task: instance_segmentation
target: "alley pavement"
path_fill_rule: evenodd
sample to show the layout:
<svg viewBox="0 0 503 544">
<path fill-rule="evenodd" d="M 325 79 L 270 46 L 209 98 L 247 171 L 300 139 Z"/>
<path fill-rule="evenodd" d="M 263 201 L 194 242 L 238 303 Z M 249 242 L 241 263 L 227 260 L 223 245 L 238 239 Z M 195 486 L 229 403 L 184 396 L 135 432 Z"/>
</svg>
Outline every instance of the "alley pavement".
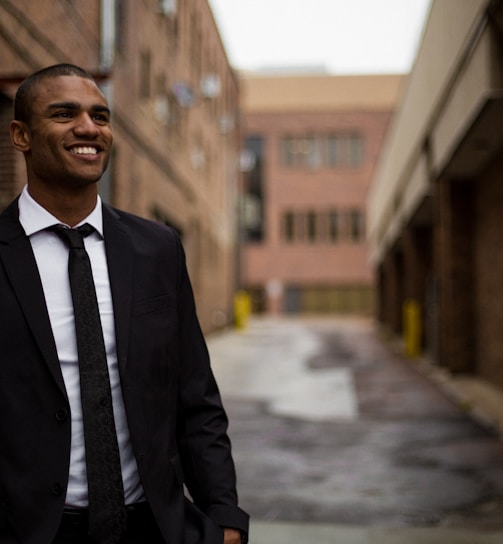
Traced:
<svg viewBox="0 0 503 544">
<path fill-rule="evenodd" d="M 496 390 L 473 379 L 454 380 L 424 360 L 409 360 L 378 334 L 371 319 L 335 318 L 254 318 L 244 330 L 227 330 L 212 335 L 207 339 L 212 363 L 230 419 L 230 431 L 238 475 L 240 503 L 252 516 L 250 544 L 428 544 L 490 544 L 503 542 L 503 448 L 498 425 L 503 399 Z"/>
</svg>

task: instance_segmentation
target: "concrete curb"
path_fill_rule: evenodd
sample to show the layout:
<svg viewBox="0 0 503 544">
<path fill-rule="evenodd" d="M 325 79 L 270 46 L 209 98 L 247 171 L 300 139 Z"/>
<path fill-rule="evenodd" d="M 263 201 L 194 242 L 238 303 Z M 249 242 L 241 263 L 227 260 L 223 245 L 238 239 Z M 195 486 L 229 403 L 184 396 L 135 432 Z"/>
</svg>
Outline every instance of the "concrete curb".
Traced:
<svg viewBox="0 0 503 544">
<path fill-rule="evenodd" d="M 443 390 L 445 394 L 480 425 L 494 433 L 503 441 L 503 390 L 476 376 L 464 374 L 454 375 L 446 369 L 434 364 L 428 357 L 423 356 L 415 358 L 408 358 L 405 352 L 402 340 L 386 338 L 386 333 L 376 328 L 376 331 L 380 337 L 382 342 L 387 345 L 392 352 L 407 361 L 411 362 L 419 372 L 429 378 Z"/>
<path fill-rule="evenodd" d="M 419 371 L 440 386 L 450 398 L 478 423 L 503 439 L 503 391 L 489 383 L 474 376 L 462 375 L 453 375 L 441 368 L 434 365 L 426 359 L 417 359 L 416 366 Z"/>
<path fill-rule="evenodd" d="M 252 521 L 250 533 L 250 544 L 305 544 L 310 542 L 318 544 L 501 544 L 503 540 L 503 532 L 477 531 L 468 530 L 461 528 L 398 528 L 376 527 L 359 527 L 324 524 Z"/>
</svg>

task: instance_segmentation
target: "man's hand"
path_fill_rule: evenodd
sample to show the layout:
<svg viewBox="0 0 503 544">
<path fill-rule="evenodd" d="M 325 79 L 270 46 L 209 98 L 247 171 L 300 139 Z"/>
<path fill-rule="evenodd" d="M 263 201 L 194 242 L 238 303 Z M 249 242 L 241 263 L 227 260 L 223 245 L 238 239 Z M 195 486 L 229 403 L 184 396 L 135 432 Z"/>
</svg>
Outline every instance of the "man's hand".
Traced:
<svg viewBox="0 0 503 544">
<path fill-rule="evenodd" d="M 225 528 L 224 531 L 224 544 L 241 544 L 241 534 L 239 530 L 229 528 Z"/>
</svg>

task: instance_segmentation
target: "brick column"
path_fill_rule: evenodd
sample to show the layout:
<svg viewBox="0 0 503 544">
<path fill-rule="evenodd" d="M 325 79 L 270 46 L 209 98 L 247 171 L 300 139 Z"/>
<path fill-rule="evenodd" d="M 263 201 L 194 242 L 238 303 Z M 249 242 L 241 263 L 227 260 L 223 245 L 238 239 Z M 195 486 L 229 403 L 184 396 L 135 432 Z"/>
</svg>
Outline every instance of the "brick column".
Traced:
<svg viewBox="0 0 503 544">
<path fill-rule="evenodd" d="M 425 227 L 409 227 L 404 231 L 403 242 L 403 282 L 404 300 L 413 300 L 419 305 L 421 321 L 421 344 L 424 348 L 425 342 L 425 336 L 427 332 L 426 322 L 427 312 L 426 306 L 427 292 L 427 278 L 431 275 L 432 251 L 432 233 L 431 228 Z"/>
<path fill-rule="evenodd" d="M 381 300 L 383 319 L 384 323 L 393 334 L 401 334 L 402 330 L 403 281 L 403 272 L 402 253 L 397 250 L 392 250 L 385 258 L 382 269 L 382 302 Z"/>
<path fill-rule="evenodd" d="M 438 275 L 439 297 L 438 345 L 439 363 L 455 373 L 473 371 L 474 328 L 473 279 L 473 226 L 474 222 L 473 189 L 470 183 L 444 180 L 438 183 L 435 189 L 436 197 L 435 261 L 435 267 Z"/>
<path fill-rule="evenodd" d="M 386 309 L 385 286 L 386 284 L 385 279 L 385 275 L 384 266 L 382 262 L 378 268 L 376 272 L 376 299 L 375 314 L 376 318 L 379 323 L 385 323 L 386 317 Z"/>
</svg>

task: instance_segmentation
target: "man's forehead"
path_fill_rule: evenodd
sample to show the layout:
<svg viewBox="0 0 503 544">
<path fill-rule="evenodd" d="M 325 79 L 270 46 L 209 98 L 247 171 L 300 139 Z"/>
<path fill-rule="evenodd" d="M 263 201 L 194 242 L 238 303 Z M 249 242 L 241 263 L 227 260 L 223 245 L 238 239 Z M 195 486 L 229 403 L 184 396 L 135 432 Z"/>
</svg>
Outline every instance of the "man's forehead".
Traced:
<svg viewBox="0 0 503 544">
<path fill-rule="evenodd" d="M 44 78 L 37 82 L 33 89 L 32 97 L 34 101 L 43 102 L 65 99 L 70 100 L 74 102 L 87 101 L 91 98 L 94 102 L 106 105 L 107 102 L 103 94 L 93 80 L 73 75 L 59 75 L 57 76 Z"/>
</svg>

